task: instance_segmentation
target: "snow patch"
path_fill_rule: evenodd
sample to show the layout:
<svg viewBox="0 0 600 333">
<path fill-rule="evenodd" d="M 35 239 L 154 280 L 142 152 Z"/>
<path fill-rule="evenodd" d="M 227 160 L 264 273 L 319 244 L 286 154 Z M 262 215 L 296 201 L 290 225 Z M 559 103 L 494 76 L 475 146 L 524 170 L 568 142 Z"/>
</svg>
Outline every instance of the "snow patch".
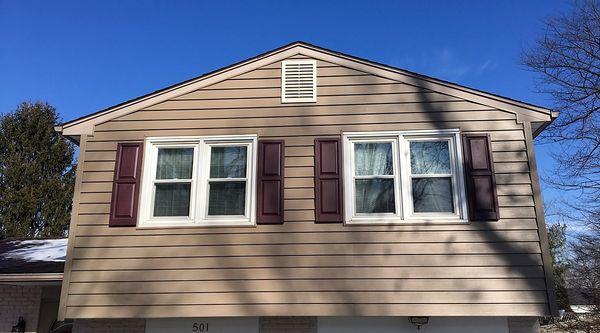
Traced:
<svg viewBox="0 0 600 333">
<path fill-rule="evenodd" d="M 10 241 L 17 248 L 0 254 L 0 257 L 10 259 L 15 259 L 27 261 L 65 262 L 66 257 L 67 239 L 50 239 L 46 240 L 36 240 Z"/>
</svg>

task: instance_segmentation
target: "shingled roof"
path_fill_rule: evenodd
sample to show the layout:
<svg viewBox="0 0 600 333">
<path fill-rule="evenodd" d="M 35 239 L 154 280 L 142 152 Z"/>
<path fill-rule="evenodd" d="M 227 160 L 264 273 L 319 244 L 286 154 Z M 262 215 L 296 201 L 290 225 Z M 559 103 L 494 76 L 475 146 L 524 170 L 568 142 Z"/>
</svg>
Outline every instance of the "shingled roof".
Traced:
<svg viewBox="0 0 600 333">
<path fill-rule="evenodd" d="M 7 274 L 24 274 L 47 273 L 62 273 L 64 269 L 64 264 L 66 257 L 67 238 L 63 239 L 9 240 L 0 241 L 0 276 Z"/>
</svg>

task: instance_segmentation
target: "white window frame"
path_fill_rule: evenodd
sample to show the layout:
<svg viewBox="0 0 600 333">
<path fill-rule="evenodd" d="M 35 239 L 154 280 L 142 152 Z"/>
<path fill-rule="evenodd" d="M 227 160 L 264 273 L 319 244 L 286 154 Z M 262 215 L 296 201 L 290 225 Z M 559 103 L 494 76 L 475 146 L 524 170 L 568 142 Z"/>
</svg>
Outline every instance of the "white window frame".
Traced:
<svg viewBox="0 0 600 333">
<path fill-rule="evenodd" d="M 464 223 L 468 223 L 467 210 L 467 204 L 464 174 L 461 137 L 459 129 L 444 129 L 442 130 L 396 131 L 374 132 L 347 132 L 342 135 L 343 140 L 344 158 L 343 168 L 344 172 L 344 194 L 345 224 L 381 224 Z M 355 214 L 355 188 L 354 143 L 368 141 L 377 142 L 396 141 L 394 156 L 394 172 L 400 180 L 395 187 L 396 210 L 397 214 Z M 450 176 L 452 182 L 454 213 L 413 213 L 412 190 L 412 177 L 410 165 L 410 150 L 409 146 L 411 141 L 444 141 L 448 141 L 452 174 Z"/>
<path fill-rule="evenodd" d="M 157 227 L 226 226 L 256 226 L 256 171 L 257 135 L 238 135 L 236 136 L 206 136 L 184 137 L 151 137 L 145 139 L 144 157 L 140 195 L 140 204 L 138 218 L 138 227 Z M 246 179 L 246 191 L 245 214 L 241 216 L 226 215 L 222 216 L 208 216 L 208 182 L 210 174 L 210 151 L 211 146 L 247 146 Z M 158 152 L 158 148 L 179 148 L 194 147 L 194 152 L 192 182 L 190 198 L 190 214 L 186 217 L 153 217 L 155 182 Z"/>
<path fill-rule="evenodd" d="M 367 222 L 375 218 L 382 221 L 393 221 L 399 219 L 402 215 L 402 204 L 400 192 L 401 183 L 400 176 L 398 141 L 397 137 L 380 137 L 374 136 L 349 140 L 348 149 L 344 155 L 349 158 L 350 163 L 344 162 L 344 165 L 349 165 L 351 170 L 346 178 L 350 179 L 351 183 L 344 185 L 348 188 L 351 188 L 351 197 L 346 198 L 346 201 L 352 200 L 351 211 L 354 222 L 366 221 Z M 355 194 L 356 179 L 383 179 L 385 178 L 394 180 L 395 213 L 357 213 L 355 205 Z M 355 158 L 354 143 L 391 143 L 392 149 L 393 175 L 384 175 L 370 176 L 357 176 L 354 162 Z M 344 206 L 349 207 L 349 205 Z"/>
<path fill-rule="evenodd" d="M 250 179 L 252 175 L 251 173 L 253 169 L 249 160 L 251 156 L 252 143 L 249 142 L 213 140 L 211 141 L 205 141 L 205 155 L 201 182 L 205 188 L 203 190 L 206 195 L 204 195 L 203 200 L 198 200 L 199 212 L 203 212 L 203 220 L 207 223 L 219 223 L 224 221 L 237 220 L 244 222 L 250 222 L 248 218 L 250 215 L 250 205 L 248 205 L 248 201 L 255 191 L 251 191 Z M 246 182 L 246 187 L 245 199 L 246 197 L 245 213 L 243 216 L 225 215 L 208 215 L 209 191 L 209 185 L 210 181 L 216 182 L 220 181 L 225 182 L 242 181 Z M 228 146 L 245 146 L 247 150 L 246 177 L 242 178 L 210 178 L 210 160 L 212 147 L 226 147 Z"/>
</svg>

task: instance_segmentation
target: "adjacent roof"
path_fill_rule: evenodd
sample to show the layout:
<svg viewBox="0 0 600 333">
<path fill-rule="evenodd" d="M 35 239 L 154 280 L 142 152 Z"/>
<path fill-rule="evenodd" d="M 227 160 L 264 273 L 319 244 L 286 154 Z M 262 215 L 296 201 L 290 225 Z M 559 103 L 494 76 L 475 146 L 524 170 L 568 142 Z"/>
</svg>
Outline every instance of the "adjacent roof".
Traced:
<svg viewBox="0 0 600 333">
<path fill-rule="evenodd" d="M 518 117 L 536 124 L 536 134 L 559 115 L 546 108 L 523 102 L 427 76 L 320 47 L 304 42 L 298 41 L 234 64 L 173 85 L 79 118 L 64 123 L 56 128 L 61 134 L 76 140 L 83 134 L 92 134 L 94 126 L 109 120 L 166 100 L 216 83 L 292 56 L 299 54 L 322 60 L 398 81 L 407 83 L 450 95 L 475 101 L 496 108 L 516 113 Z"/>
<path fill-rule="evenodd" d="M 63 239 L 15 240 L 8 240 L 0 241 L 0 277 L 4 275 L 24 274 L 63 273 L 66 256 L 67 238 Z"/>
<path fill-rule="evenodd" d="M 592 291 L 588 289 L 574 288 L 570 288 L 566 291 L 568 292 L 569 302 L 573 305 L 586 305 L 592 302 L 588 299 L 587 300 L 585 294 L 590 295 Z"/>
</svg>

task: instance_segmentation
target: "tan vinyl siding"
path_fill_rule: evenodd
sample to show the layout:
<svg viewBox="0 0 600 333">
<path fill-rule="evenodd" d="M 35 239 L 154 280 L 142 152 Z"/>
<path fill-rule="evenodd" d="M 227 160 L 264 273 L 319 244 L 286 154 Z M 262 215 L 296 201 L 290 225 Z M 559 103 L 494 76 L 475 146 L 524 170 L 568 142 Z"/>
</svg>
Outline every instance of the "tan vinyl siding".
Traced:
<svg viewBox="0 0 600 333">
<path fill-rule="evenodd" d="M 316 104 L 281 104 L 279 62 L 97 125 L 86 143 L 75 221 L 76 225 L 66 303 L 66 316 L 75 318 L 288 315 L 303 316 L 326 315 L 540 315 L 548 313 L 546 288 L 524 127 L 512 113 L 318 60 L 318 96 Z M 464 132 L 485 132 L 491 135 L 501 221 L 458 224 L 371 226 L 352 226 L 314 223 L 314 138 L 337 135 L 347 131 L 413 130 L 457 128 Z M 119 141 L 140 141 L 149 136 L 257 134 L 261 138 L 285 139 L 285 224 L 238 228 L 232 227 L 108 228 L 108 221 L 116 147 Z"/>
</svg>

